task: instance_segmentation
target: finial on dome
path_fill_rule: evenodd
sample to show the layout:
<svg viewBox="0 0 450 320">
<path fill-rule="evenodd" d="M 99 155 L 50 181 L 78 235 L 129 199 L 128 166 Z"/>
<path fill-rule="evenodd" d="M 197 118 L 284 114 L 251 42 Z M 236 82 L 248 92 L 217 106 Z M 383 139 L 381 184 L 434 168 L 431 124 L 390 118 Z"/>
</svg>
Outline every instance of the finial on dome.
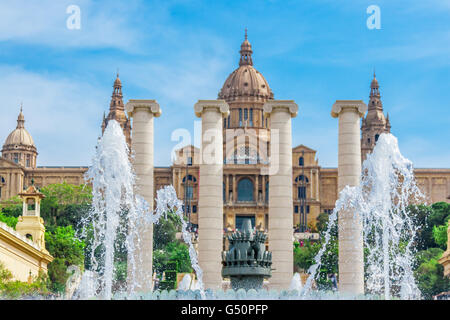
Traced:
<svg viewBox="0 0 450 320">
<path fill-rule="evenodd" d="M 241 45 L 241 49 L 240 52 L 241 56 L 239 64 L 239 66 L 248 65 L 253 65 L 252 56 L 253 51 L 250 43 L 248 40 L 247 33 L 247 28 L 245 28 L 245 39 Z"/>
<path fill-rule="evenodd" d="M 24 116 L 22 111 L 23 109 L 23 103 L 21 103 L 20 112 L 18 116 L 17 123 L 17 128 L 24 128 L 24 123 L 25 121 Z"/>
</svg>

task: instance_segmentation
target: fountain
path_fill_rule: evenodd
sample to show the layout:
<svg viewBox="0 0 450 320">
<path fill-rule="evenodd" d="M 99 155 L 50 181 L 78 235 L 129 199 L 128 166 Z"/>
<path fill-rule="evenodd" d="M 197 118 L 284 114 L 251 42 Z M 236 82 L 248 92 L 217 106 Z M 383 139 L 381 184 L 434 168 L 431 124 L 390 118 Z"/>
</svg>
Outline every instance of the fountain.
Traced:
<svg viewBox="0 0 450 320">
<path fill-rule="evenodd" d="M 321 260 L 331 236 L 331 229 L 336 226 L 339 212 L 350 210 L 363 225 L 364 245 L 367 251 L 366 258 L 366 294 L 382 296 L 387 300 L 397 296 L 401 299 L 420 299 L 420 292 L 415 282 L 412 268 L 416 228 L 407 208 L 410 203 L 423 201 L 424 197 L 415 182 L 412 163 L 401 155 L 396 138 L 390 134 L 381 134 L 373 152 L 363 164 L 361 185 L 353 187 L 346 186 L 341 192 L 335 208 L 329 218 L 328 228 L 325 234 L 324 244 L 315 258 L 315 263 L 309 270 L 310 275 L 302 291 L 302 297 L 308 297 L 311 293 L 312 280 L 316 277 L 321 264 Z"/>
<path fill-rule="evenodd" d="M 222 252 L 222 277 L 229 277 L 231 280 L 231 285 L 234 290 L 242 289 L 261 289 L 265 278 L 270 278 L 271 274 L 272 256 L 271 252 L 265 251 L 265 245 L 266 235 L 259 231 L 253 232 L 250 219 L 244 219 L 242 228 L 242 232 L 237 231 L 228 237 L 230 246 L 230 250 Z"/>
<path fill-rule="evenodd" d="M 192 243 L 190 234 L 182 209 L 183 203 L 177 197 L 173 186 L 167 186 L 157 191 L 156 208 L 153 212 L 145 199 L 139 195 L 135 195 L 135 176 L 130 162 L 128 148 L 121 127 L 115 120 L 111 120 L 97 146 L 92 166 L 87 173 L 86 177 L 93 183 L 93 201 L 91 213 L 82 221 L 85 227 L 82 236 L 86 237 L 90 231 L 93 238 L 93 242 L 89 257 L 93 270 L 86 271 L 88 276 L 82 278 L 82 285 L 79 289 L 90 291 L 88 292 L 77 292 L 77 296 L 86 298 L 94 292 L 104 299 L 111 299 L 114 294 L 113 290 L 114 260 L 116 251 L 121 248 L 125 248 L 129 257 L 136 257 L 135 252 L 148 245 L 142 242 L 146 236 L 135 231 L 150 226 L 158 222 L 162 217 L 167 218 L 167 213 L 172 212 L 180 218 L 182 225 L 182 239 L 188 244 L 192 267 L 195 271 L 197 276 L 197 286 L 201 298 L 205 297 L 202 280 L 203 273 L 198 264 L 197 254 Z M 132 283 L 128 287 L 128 295 L 132 297 L 139 294 L 138 286 Z M 134 269 L 140 260 L 128 264 L 128 273 L 133 275 Z M 117 241 L 120 237 L 125 241 Z M 94 272 L 99 274 L 93 278 Z"/>
<path fill-rule="evenodd" d="M 204 290 L 203 275 L 182 210 L 183 202 L 178 199 L 174 187 L 167 186 L 157 191 L 155 211 L 143 197 L 136 193 L 136 178 L 129 157 L 129 152 L 122 130 L 116 121 L 111 120 L 97 146 L 92 166 L 86 176 L 93 185 L 93 203 L 91 212 L 85 220 L 85 234 L 91 234 L 93 243 L 88 257 L 91 261 L 91 267 L 82 276 L 80 286 L 73 296 L 80 299 L 97 297 L 105 299 L 326 299 L 354 298 L 369 299 L 382 297 L 389 299 L 396 297 L 403 299 L 417 299 L 421 297 L 412 273 L 413 245 L 416 231 L 407 209 L 409 202 L 423 199 L 414 179 L 412 163 L 400 154 L 396 137 L 389 134 L 381 134 L 373 152 L 362 165 L 362 176 L 352 177 L 355 183 L 343 187 L 329 220 L 328 229 L 324 237 L 324 245 L 315 258 L 315 263 L 308 271 L 310 275 L 303 287 L 298 274 L 283 280 L 287 285 L 272 291 L 262 290 L 263 279 L 271 276 L 272 255 L 264 247 L 265 235 L 259 232 L 253 234 L 249 219 L 244 224 L 244 231 L 230 236 L 230 250 L 222 254 L 222 276 L 231 278 L 232 290 L 223 291 L 219 288 Z M 174 212 L 182 222 L 183 240 L 188 244 L 191 263 L 197 277 L 196 288 L 187 287 L 188 277 L 177 291 L 143 290 L 149 283 L 128 282 L 126 292 L 114 289 L 115 258 L 118 251 L 126 249 L 128 257 L 128 274 L 136 274 L 136 268 L 142 268 L 142 262 L 138 253 L 149 247 L 148 236 L 138 230 L 151 230 L 153 224 L 166 217 L 168 212 Z M 321 260 L 331 236 L 331 230 L 338 224 L 338 214 L 346 212 L 345 220 L 340 216 L 340 230 L 353 230 L 355 224 L 361 227 L 361 238 L 357 235 L 358 246 L 349 256 L 359 256 L 363 244 L 367 251 L 365 258 L 367 279 L 365 285 L 366 295 L 359 293 L 360 279 L 353 284 L 357 291 L 324 292 L 312 290 L 312 283 L 321 267 Z M 220 206 L 211 204 L 219 213 Z M 215 238 L 210 240 L 216 246 L 218 242 Z M 220 117 L 221 111 L 213 109 Z M 211 108 L 211 101 L 204 108 Z M 357 120 L 357 113 L 351 123 Z M 287 291 L 290 282 L 292 287 Z M 220 163 L 217 170 L 221 171 Z M 210 169 L 216 164 L 212 163 Z"/>
</svg>

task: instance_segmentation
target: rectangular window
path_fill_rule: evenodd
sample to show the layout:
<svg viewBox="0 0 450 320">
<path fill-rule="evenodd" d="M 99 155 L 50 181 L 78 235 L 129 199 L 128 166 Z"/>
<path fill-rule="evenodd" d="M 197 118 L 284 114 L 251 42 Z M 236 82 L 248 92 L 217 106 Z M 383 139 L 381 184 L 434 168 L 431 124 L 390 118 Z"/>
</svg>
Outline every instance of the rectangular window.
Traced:
<svg viewBox="0 0 450 320">
<path fill-rule="evenodd" d="M 250 109 L 250 120 L 249 123 L 250 121 L 250 126 L 253 127 L 253 109 Z"/>
<path fill-rule="evenodd" d="M 30 155 L 27 155 L 26 163 L 26 167 L 31 167 L 31 159 Z"/>
<path fill-rule="evenodd" d="M 230 119 L 231 121 L 230 116 L 229 114 L 227 124 L 228 128 L 230 128 Z"/>
<path fill-rule="evenodd" d="M 308 204 L 306 208 L 306 213 L 309 214 L 310 212 L 310 207 Z"/>
<path fill-rule="evenodd" d="M 186 198 L 189 199 L 193 199 L 193 186 L 187 186 L 186 189 Z"/>
<path fill-rule="evenodd" d="M 197 206 L 195 205 L 193 205 L 192 210 L 193 213 L 197 213 Z"/>
<path fill-rule="evenodd" d="M 264 127 L 264 114 L 265 113 L 261 112 L 261 121 L 262 119 L 261 123 L 261 127 Z"/>
<path fill-rule="evenodd" d="M 294 206 L 294 213 L 298 213 L 299 211 L 299 207 L 298 206 Z"/>
<path fill-rule="evenodd" d="M 242 126 L 242 109 L 239 109 L 239 126 Z"/>
<path fill-rule="evenodd" d="M 192 157 L 188 157 L 187 162 L 188 166 L 192 166 Z"/>
<path fill-rule="evenodd" d="M 19 162 L 19 155 L 20 154 L 16 153 L 14 155 L 14 162 L 18 164 Z"/>
<path fill-rule="evenodd" d="M 248 109 L 244 109 L 244 120 L 247 120 L 248 118 Z"/>
<path fill-rule="evenodd" d="M 306 199 L 306 188 L 305 186 L 302 186 L 298 187 L 298 199 Z"/>
</svg>

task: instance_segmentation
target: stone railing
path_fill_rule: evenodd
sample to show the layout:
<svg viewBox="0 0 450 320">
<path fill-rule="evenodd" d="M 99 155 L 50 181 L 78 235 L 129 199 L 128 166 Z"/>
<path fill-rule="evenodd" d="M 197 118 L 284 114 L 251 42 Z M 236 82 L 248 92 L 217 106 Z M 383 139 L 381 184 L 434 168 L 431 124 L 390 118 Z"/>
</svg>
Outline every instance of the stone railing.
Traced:
<svg viewBox="0 0 450 320">
<path fill-rule="evenodd" d="M 41 247 L 36 243 L 26 237 L 22 235 L 12 228 L 7 225 L 6 223 L 0 222 L 0 228 L 6 231 L 14 236 L 19 239 L 28 244 L 34 248 L 39 251 L 41 251 Z"/>
</svg>

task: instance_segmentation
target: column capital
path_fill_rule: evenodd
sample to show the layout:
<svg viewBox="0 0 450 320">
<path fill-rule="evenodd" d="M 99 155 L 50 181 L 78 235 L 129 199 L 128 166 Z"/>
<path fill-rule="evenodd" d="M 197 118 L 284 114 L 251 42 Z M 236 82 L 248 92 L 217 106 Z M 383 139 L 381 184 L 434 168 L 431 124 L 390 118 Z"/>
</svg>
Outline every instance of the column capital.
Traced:
<svg viewBox="0 0 450 320">
<path fill-rule="evenodd" d="M 298 105 L 293 101 L 295 100 L 273 100 L 265 103 L 263 107 L 265 117 L 266 116 L 270 116 L 270 115 L 274 110 L 279 109 L 283 109 L 288 112 L 290 113 L 292 118 L 297 116 L 298 110 Z"/>
<path fill-rule="evenodd" d="M 361 100 L 336 100 L 332 107 L 331 116 L 334 118 L 338 118 L 343 110 L 350 110 L 359 114 L 360 117 L 363 117 L 365 113 L 366 113 L 368 108 L 366 104 Z"/>
<path fill-rule="evenodd" d="M 229 106 L 226 102 L 225 100 L 198 100 L 198 102 L 194 105 L 194 109 L 196 116 L 200 118 L 202 117 L 202 113 L 207 109 L 217 109 L 217 112 L 219 112 L 223 114 L 223 116 L 228 116 L 229 112 Z"/>
<path fill-rule="evenodd" d="M 155 117 L 159 117 L 161 115 L 162 111 L 159 105 L 156 101 L 157 100 L 134 100 L 134 99 L 128 101 L 125 107 L 127 112 L 130 117 L 133 117 L 133 113 L 138 109 L 145 109 Z"/>
</svg>

